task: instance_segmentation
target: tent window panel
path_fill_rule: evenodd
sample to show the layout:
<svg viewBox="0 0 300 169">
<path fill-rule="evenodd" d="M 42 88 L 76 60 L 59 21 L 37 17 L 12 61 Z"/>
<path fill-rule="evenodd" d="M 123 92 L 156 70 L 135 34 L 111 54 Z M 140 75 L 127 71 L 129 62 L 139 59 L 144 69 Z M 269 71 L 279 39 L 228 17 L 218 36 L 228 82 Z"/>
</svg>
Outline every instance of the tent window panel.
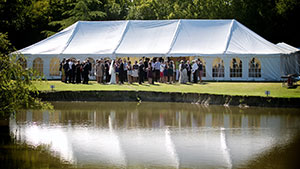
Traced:
<svg viewBox="0 0 300 169">
<path fill-rule="evenodd" d="M 216 58 L 215 60 L 214 58 L 212 69 L 212 76 L 215 77 L 224 77 L 224 61 L 220 58 Z"/>
<path fill-rule="evenodd" d="M 59 58 L 55 58 L 57 57 L 53 58 L 50 60 L 50 76 L 59 76 L 60 74 L 59 70 L 60 62 Z"/>
<path fill-rule="evenodd" d="M 252 58 L 250 62 L 249 63 L 249 77 L 256 78 L 257 78 L 261 77 L 261 65 L 260 61 L 256 58 Z"/>
<path fill-rule="evenodd" d="M 203 58 L 199 58 L 202 63 L 202 67 L 203 69 L 202 73 L 202 77 L 206 77 L 206 63 L 204 59 Z"/>
<path fill-rule="evenodd" d="M 242 77 L 242 61 L 238 58 L 234 58 L 231 60 L 230 69 L 230 77 Z"/>
<path fill-rule="evenodd" d="M 34 59 L 33 62 L 33 70 L 34 70 L 40 75 L 44 74 L 43 73 L 43 60 L 42 59 L 38 57 L 39 58 Z"/>
</svg>

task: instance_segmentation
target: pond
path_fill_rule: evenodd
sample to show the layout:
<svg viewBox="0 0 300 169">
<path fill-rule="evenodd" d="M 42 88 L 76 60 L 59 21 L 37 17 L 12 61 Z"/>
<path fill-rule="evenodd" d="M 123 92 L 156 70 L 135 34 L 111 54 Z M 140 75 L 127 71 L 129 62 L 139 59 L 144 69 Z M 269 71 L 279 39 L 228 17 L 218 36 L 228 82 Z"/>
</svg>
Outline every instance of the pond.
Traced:
<svg viewBox="0 0 300 169">
<path fill-rule="evenodd" d="M 53 102 L 55 109 L 51 111 L 34 111 L 30 110 L 18 112 L 10 122 L 10 130 L 16 145 L 25 145 L 31 149 L 39 149 L 39 151 L 57 159 L 54 164 L 60 169 L 60 164 L 78 168 L 260 168 L 266 165 L 288 167 L 293 159 L 297 159 L 297 154 L 299 149 L 300 117 L 300 109 L 258 108 L 247 108 L 216 106 L 204 106 L 195 104 L 177 103 L 159 103 L 107 102 Z M 15 147 L 17 152 L 26 151 L 26 148 Z M 21 160 L 32 160 L 32 156 L 28 155 Z M 53 158 L 42 159 L 43 164 Z"/>
</svg>

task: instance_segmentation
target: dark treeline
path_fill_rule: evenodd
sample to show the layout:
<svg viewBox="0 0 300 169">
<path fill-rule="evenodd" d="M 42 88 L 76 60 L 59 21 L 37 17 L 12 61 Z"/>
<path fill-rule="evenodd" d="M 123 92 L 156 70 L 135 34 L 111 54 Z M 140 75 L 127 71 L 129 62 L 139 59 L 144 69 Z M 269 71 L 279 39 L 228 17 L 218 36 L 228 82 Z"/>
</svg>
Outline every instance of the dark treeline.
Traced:
<svg viewBox="0 0 300 169">
<path fill-rule="evenodd" d="M 235 19 L 251 29 L 268 40 L 274 43 L 282 42 L 282 41 L 297 47 L 300 47 L 300 36 L 298 24 L 300 13 L 300 0 L 0 0 L 0 32 L 8 32 L 8 36 L 14 46 L 18 49 L 25 47 L 41 40 L 69 26 L 79 20 L 113 20 L 136 19 L 144 20 L 169 19 Z"/>
</svg>

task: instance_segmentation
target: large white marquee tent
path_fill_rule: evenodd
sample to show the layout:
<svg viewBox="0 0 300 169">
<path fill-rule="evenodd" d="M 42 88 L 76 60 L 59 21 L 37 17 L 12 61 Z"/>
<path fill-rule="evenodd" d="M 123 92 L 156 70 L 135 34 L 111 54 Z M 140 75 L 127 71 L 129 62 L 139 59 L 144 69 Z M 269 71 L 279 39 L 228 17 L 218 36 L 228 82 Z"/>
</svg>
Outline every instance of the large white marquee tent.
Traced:
<svg viewBox="0 0 300 169">
<path fill-rule="evenodd" d="M 299 50 L 284 43 L 280 43 L 276 45 L 266 40 L 235 20 L 129 20 L 127 21 L 79 21 L 58 33 L 44 40 L 18 51 L 27 57 L 27 66 L 38 70 L 44 74 L 48 79 L 55 79 L 60 78 L 58 69 L 59 65 L 59 61 L 63 58 L 69 58 L 73 57 L 77 59 L 84 60 L 87 58 L 94 60 L 107 57 L 111 58 L 122 57 L 168 57 L 172 58 L 187 57 L 200 58 L 205 65 L 204 76 L 204 80 L 241 80 L 250 81 L 254 80 L 271 81 L 277 81 L 281 80 L 281 76 L 292 73 L 299 73 Z"/>
</svg>

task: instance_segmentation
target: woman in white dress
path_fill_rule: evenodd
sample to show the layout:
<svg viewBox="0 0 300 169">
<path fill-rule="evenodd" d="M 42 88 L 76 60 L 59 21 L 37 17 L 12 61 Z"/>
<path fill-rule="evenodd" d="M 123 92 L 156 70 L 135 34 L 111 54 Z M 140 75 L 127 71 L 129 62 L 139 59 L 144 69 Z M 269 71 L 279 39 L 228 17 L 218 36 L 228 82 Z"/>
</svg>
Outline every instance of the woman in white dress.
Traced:
<svg viewBox="0 0 300 169">
<path fill-rule="evenodd" d="M 108 84 L 116 84 L 116 77 L 115 66 L 115 62 L 113 59 L 112 62 L 110 66 L 109 73 L 111 76 L 110 83 Z"/>
<path fill-rule="evenodd" d="M 179 66 L 180 75 L 179 80 L 180 83 L 182 84 L 186 84 L 188 80 L 187 72 L 185 63 L 182 61 L 184 60 L 182 60 Z"/>
</svg>

